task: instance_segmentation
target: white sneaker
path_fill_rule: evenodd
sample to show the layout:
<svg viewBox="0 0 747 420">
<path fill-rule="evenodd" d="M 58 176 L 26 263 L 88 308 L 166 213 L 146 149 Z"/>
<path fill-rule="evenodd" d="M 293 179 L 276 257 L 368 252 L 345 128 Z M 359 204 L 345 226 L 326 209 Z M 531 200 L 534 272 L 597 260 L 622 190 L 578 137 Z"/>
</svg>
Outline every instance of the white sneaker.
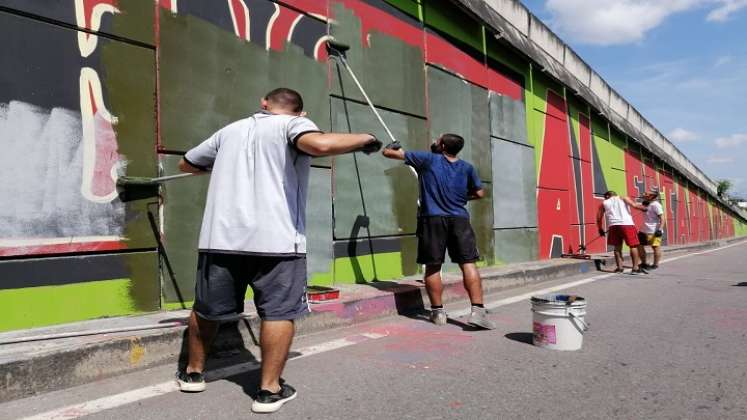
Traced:
<svg viewBox="0 0 747 420">
<path fill-rule="evenodd" d="M 441 309 L 432 309 L 430 312 L 430 319 L 435 325 L 442 326 L 447 324 L 447 316 L 445 311 L 442 307 Z"/>
<path fill-rule="evenodd" d="M 487 309 L 473 306 L 470 317 L 468 323 L 474 326 L 485 329 L 491 330 L 496 328 L 495 324 L 487 318 Z"/>
<path fill-rule="evenodd" d="M 281 383 L 281 388 L 279 392 L 273 393 L 267 390 L 260 390 L 257 395 L 252 405 L 252 411 L 256 413 L 270 413 L 278 411 L 285 403 L 297 398 L 297 391 L 292 387 L 284 383 Z"/>
<path fill-rule="evenodd" d="M 198 372 L 186 373 L 186 371 L 177 371 L 176 378 L 179 388 L 183 392 L 201 392 L 206 389 L 206 385 L 205 380 L 203 374 Z"/>
</svg>

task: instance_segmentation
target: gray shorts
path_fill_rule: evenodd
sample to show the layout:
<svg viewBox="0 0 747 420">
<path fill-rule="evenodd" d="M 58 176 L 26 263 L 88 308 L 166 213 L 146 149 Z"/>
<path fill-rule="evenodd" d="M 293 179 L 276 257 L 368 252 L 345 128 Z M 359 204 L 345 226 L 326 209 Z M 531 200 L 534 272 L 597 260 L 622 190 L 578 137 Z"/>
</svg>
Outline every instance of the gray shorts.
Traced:
<svg viewBox="0 0 747 420">
<path fill-rule="evenodd" d="M 290 257 L 258 256 L 238 254 L 199 252 L 197 278 L 195 289 L 195 300 L 193 310 L 202 318 L 214 321 L 222 321 L 235 320 L 243 310 L 247 287 L 251 286 L 254 293 L 254 301 L 259 317 L 264 320 L 291 320 L 296 319 L 308 313 L 309 309 L 306 297 L 306 256 Z"/>
</svg>

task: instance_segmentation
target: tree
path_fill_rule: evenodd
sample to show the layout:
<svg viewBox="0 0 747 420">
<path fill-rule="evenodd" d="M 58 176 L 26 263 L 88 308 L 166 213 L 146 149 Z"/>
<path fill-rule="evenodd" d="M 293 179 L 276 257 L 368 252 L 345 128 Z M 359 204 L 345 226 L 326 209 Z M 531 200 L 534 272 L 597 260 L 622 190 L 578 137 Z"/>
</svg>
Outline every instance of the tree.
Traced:
<svg viewBox="0 0 747 420">
<path fill-rule="evenodd" d="M 726 197 L 725 196 L 732 186 L 732 185 L 731 181 L 724 179 L 717 181 L 717 194 L 722 197 Z"/>
</svg>

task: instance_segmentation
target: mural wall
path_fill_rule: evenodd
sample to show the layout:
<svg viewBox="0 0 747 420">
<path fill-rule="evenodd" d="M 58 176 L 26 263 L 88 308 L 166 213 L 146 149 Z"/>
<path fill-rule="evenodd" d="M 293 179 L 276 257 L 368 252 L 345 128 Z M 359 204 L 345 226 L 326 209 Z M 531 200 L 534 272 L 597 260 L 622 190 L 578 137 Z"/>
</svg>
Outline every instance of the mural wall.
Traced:
<svg viewBox="0 0 747 420">
<path fill-rule="evenodd" d="M 462 155 L 477 167 L 489 197 L 469 205 L 484 266 L 556 257 L 583 244 L 593 253 L 607 250 L 593 223 L 602 192 L 610 189 L 635 197 L 657 185 L 667 216 L 666 243 L 681 244 L 747 234 L 746 224 L 600 117 L 596 111 L 538 69 L 456 6 L 442 0 L 38 0 L 0 0 L 0 32 L 4 41 L 0 74 L 0 198 L 0 301 L 7 309 L 0 331 L 87 319 L 190 306 L 193 296 L 197 238 L 208 178 L 174 181 L 159 191 L 122 191 L 114 184 L 118 175 L 151 176 L 174 173 L 181 154 L 223 126 L 256 110 L 261 96 L 273 87 L 286 86 L 302 92 L 309 115 L 324 130 L 371 132 L 386 138 L 346 71 L 327 56 L 324 42 L 330 35 L 352 46 L 347 58 L 395 135 L 410 149 L 423 149 L 442 132 L 458 132 L 468 140 Z M 316 284 L 362 283 L 417 274 L 415 228 L 418 183 L 407 167 L 387 159 L 351 155 L 313 161 L 308 219 L 310 280 Z"/>
</svg>

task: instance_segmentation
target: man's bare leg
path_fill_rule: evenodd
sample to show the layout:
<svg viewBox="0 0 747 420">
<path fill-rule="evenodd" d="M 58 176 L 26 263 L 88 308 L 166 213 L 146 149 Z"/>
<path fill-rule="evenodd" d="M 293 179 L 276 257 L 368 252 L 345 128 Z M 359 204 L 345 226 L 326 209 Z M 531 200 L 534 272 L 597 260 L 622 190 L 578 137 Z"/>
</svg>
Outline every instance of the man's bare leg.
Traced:
<svg viewBox="0 0 747 420">
<path fill-rule="evenodd" d="M 429 298 L 431 306 L 442 306 L 442 300 L 443 286 L 440 272 L 441 270 L 441 264 L 436 264 L 434 265 L 426 265 L 424 281 Z"/>
<path fill-rule="evenodd" d="M 623 268 L 622 246 L 622 244 L 621 243 L 620 245 L 614 247 L 614 255 L 617 268 L 617 270 L 622 270 Z"/>
<path fill-rule="evenodd" d="M 472 304 L 483 304 L 483 293 L 480 276 L 475 264 L 473 263 L 467 263 L 463 264 L 458 264 L 463 274 L 463 283 Z"/>
<path fill-rule="evenodd" d="M 188 343 L 189 359 L 186 371 L 188 373 L 196 372 L 201 373 L 204 371 L 205 362 L 207 353 L 218 329 L 219 323 L 201 318 L 193 310 L 190 315 L 188 329 Z"/>
<path fill-rule="evenodd" d="M 271 321 L 263 320 L 261 324 L 260 335 L 260 342 L 262 359 L 261 362 L 261 380 L 260 389 L 268 390 L 276 394 L 280 389 L 280 385 L 279 380 L 286 362 L 295 331 L 294 322 L 290 320 L 281 320 Z"/>
<path fill-rule="evenodd" d="M 483 291 L 479 271 L 474 263 L 459 264 L 463 274 L 463 284 L 468 293 L 472 305 L 470 317 L 468 321 L 471 325 L 486 329 L 496 329 L 495 324 L 487 318 L 487 311 L 483 305 Z"/>
<path fill-rule="evenodd" d="M 647 257 L 645 247 L 642 243 L 638 247 L 638 251 L 640 259 L 640 264 L 645 265 L 647 261 Z"/>
<path fill-rule="evenodd" d="M 662 251 L 660 246 L 655 246 L 657 247 L 651 247 L 653 248 L 654 260 L 654 265 L 658 266 L 660 262 L 662 255 Z"/>
<path fill-rule="evenodd" d="M 632 262 L 633 270 L 638 270 L 640 267 L 640 260 L 639 256 L 638 249 L 637 247 L 630 247 L 630 253 Z"/>
</svg>

